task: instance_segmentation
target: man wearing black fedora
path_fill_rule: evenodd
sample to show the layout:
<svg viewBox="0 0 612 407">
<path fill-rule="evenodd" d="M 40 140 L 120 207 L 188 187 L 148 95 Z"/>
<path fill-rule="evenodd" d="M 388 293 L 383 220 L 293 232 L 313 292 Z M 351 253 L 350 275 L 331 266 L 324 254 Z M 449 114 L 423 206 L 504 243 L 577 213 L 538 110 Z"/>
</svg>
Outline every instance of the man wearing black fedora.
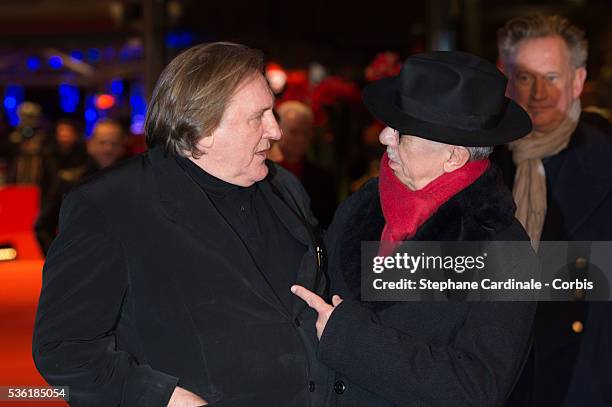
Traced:
<svg viewBox="0 0 612 407">
<path fill-rule="evenodd" d="M 381 241 L 378 254 L 393 253 L 403 241 L 529 241 L 526 232 L 514 216 L 515 206 L 510 191 L 504 186 L 498 170 L 487 160 L 493 146 L 518 139 L 531 131 L 531 123 L 526 111 L 505 96 L 506 79 L 496 67 L 483 59 L 462 52 L 433 52 L 409 57 L 398 76 L 373 83 L 364 90 L 364 102 L 372 114 L 388 126 L 380 133 L 380 141 L 388 148 L 382 158 L 379 178 L 370 181 L 340 206 L 327 236 L 332 305 L 300 285 L 291 290 L 318 312 L 317 331 L 320 341 L 319 358 L 337 372 L 330 406 L 499 406 L 507 398 L 523 366 L 530 343 L 534 304 L 529 302 L 361 302 L 361 241 Z M 534 255 L 527 242 L 525 257 Z"/>
</svg>

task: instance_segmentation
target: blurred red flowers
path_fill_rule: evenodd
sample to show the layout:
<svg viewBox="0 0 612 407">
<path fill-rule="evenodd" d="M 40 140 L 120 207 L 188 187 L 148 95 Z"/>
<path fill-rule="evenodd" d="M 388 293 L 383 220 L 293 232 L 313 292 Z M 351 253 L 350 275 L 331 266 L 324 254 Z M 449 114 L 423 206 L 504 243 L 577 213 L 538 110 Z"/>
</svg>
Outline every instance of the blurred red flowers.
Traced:
<svg viewBox="0 0 612 407">
<path fill-rule="evenodd" d="M 368 82 L 376 81 L 377 80 L 398 75 L 401 68 L 401 64 L 398 53 L 387 51 L 386 52 L 382 52 L 376 55 L 372 62 L 365 68 L 365 77 Z"/>
</svg>

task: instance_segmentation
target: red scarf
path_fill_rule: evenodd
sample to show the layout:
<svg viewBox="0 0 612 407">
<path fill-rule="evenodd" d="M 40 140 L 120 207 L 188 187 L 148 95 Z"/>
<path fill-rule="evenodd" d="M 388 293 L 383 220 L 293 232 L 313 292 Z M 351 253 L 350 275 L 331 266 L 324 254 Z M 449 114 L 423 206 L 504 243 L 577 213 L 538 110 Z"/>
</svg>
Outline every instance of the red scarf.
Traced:
<svg viewBox="0 0 612 407">
<path fill-rule="evenodd" d="M 379 185 L 380 199 L 383 213 L 386 223 L 381 236 L 381 243 L 378 254 L 384 256 L 392 254 L 401 241 L 411 238 L 416 234 L 417 229 L 429 219 L 438 209 L 442 205 L 455 195 L 477 180 L 486 170 L 489 166 L 489 160 L 487 159 L 469 162 L 459 169 L 449 173 L 445 173 L 432 181 L 420 190 L 412 191 L 397 178 L 389 166 L 389 159 L 386 153 L 382 157 L 380 168 Z"/>
</svg>

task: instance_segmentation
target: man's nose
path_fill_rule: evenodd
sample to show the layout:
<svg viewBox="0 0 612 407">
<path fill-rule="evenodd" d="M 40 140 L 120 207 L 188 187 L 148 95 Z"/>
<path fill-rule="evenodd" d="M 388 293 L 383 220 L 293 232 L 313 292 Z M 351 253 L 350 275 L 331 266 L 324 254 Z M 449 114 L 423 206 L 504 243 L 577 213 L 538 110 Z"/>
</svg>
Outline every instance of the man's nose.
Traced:
<svg viewBox="0 0 612 407">
<path fill-rule="evenodd" d="M 533 83 L 531 91 L 531 95 L 533 99 L 537 100 L 541 100 L 546 98 L 547 96 L 547 91 L 545 82 L 544 78 L 542 78 L 536 77 Z"/>
<path fill-rule="evenodd" d="M 384 145 L 391 147 L 397 147 L 399 143 L 399 136 L 398 132 L 393 129 L 389 127 L 384 128 L 379 135 L 379 141 Z"/>
<path fill-rule="evenodd" d="M 282 131 L 277 121 L 273 115 L 269 120 L 267 124 L 264 132 L 264 136 L 272 140 L 280 140 L 282 136 Z"/>
</svg>

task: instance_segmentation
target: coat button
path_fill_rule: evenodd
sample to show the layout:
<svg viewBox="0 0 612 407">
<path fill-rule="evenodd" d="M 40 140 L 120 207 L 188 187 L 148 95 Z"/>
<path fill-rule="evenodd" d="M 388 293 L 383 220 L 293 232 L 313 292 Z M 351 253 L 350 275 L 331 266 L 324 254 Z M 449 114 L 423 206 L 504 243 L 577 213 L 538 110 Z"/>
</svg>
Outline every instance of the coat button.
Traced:
<svg viewBox="0 0 612 407">
<path fill-rule="evenodd" d="M 583 330 L 583 323 L 580 321 L 574 321 L 572 324 L 572 330 L 573 332 L 578 334 L 582 332 Z"/>
<path fill-rule="evenodd" d="M 582 257 L 577 257 L 575 261 L 575 267 L 578 269 L 585 269 L 588 263 L 586 258 Z"/>
<path fill-rule="evenodd" d="M 313 381 L 309 381 L 309 390 L 310 392 L 314 392 L 315 390 L 315 383 Z"/>
<path fill-rule="evenodd" d="M 296 327 L 300 327 L 301 323 L 299 319 L 297 317 L 294 319 L 294 323 Z"/>
<path fill-rule="evenodd" d="M 334 389 L 335 393 L 339 394 L 343 394 L 346 390 L 346 386 L 344 382 L 341 380 L 337 380 L 334 385 Z"/>
</svg>

